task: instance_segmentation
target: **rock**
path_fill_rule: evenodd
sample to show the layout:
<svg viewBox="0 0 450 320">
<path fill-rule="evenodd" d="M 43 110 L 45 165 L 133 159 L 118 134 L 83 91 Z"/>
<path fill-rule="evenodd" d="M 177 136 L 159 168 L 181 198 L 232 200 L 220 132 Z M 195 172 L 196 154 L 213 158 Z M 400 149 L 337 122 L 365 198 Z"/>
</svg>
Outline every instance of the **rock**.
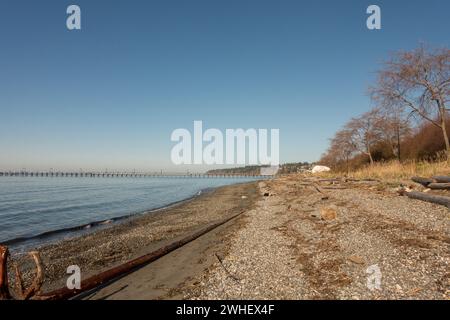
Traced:
<svg viewBox="0 0 450 320">
<path fill-rule="evenodd" d="M 265 197 L 268 197 L 269 195 L 268 191 L 267 193 L 266 191 L 264 194 Z"/>
<path fill-rule="evenodd" d="M 313 167 L 312 172 L 313 173 L 318 173 L 331 171 L 331 169 L 329 167 L 317 165 Z"/>
<path fill-rule="evenodd" d="M 241 196 L 241 199 L 246 199 L 248 197 L 246 196 Z"/>
<path fill-rule="evenodd" d="M 365 262 L 363 258 L 359 256 L 353 255 L 354 256 L 349 256 L 348 259 L 350 261 L 357 264 L 364 264 Z"/>
<path fill-rule="evenodd" d="M 398 284 L 396 284 L 396 292 L 399 293 L 403 293 L 403 288 Z"/>
<path fill-rule="evenodd" d="M 320 209 L 320 214 L 323 220 L 327 220 L 327 221 L 336 219 L 337 217 L 337 213 L 335 209 L 330 207 L 325 207 Z"/>
</svg>

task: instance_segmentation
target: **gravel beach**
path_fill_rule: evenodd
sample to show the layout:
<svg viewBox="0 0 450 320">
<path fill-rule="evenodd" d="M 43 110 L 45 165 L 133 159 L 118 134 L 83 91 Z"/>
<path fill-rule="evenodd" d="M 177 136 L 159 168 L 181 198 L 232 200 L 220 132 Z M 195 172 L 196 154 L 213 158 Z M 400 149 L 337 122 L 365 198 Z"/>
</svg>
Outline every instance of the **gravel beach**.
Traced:
<svg viewBox="0 0 450 320">
<path fill-rule="evenodd" d="M 65 286 L 67 277 L 66 271 L 68 266 L 76 264 L 80 267 L 83 279 L 146 254 L 203 228 L 233 215 L 237 212 L 248 210 L 253 206 L 258 195 L 256 182 L 251 182 L 216 188 L 199 196 L 161 210 L 154 211 L 125 220 L 89 234 L 37 248 L 42 259 L 45 277 L 43 292 L 47 292 L 51 290 Z M 30 259 L 22 257 L 18 259 L 22 269 L 25 283 L 29 283 L 33 276 L 34 266 Z M 13 272 L 9 272 L 10 283 L 14 286 Z M 12 259 L 10 259 L 8 269 L 13 270 Z"/>
<path fill-rule="evenodd" d="M 233 237 L 229 244 L 228 254 L 221 263 L 217 262 L 195 281 L 196 285 L 185 289 L 183 298 L 190 299 L 450 299 L 450 211 L 445 207 L 401 197 L 388 185 L 377 182 L 320 183 L 318 179 L 305 178 L 298 176 L 287 176 L 273 181 L 261 182 L 259 186 L 262 197 L 255 208 L 245 215 L 246 224 Z M 379 277 L 378 286 L 370 284 L 376 284 L 375 277 Z"/>
<path fill-rule="evenodd" d="M 89 275 L 146 253 L 208 224 L 240 212 L 238 217 L 148 265 L 84 296 L 87 299 L 335 299 L 450 299 L 450 211 L 445 207 L 403 197 L 396 192 L 396 183 L 369 181 L 326 180 L 304 175 L 287 175 L 270 180 L 224 187 L 180 205 L 109 228 L 87 236 L 43 248 L 41 253 L 46 263 L 47 287 L 60 285 L 65 276 L 65 266 L 78 263 Z"/>
</svg>

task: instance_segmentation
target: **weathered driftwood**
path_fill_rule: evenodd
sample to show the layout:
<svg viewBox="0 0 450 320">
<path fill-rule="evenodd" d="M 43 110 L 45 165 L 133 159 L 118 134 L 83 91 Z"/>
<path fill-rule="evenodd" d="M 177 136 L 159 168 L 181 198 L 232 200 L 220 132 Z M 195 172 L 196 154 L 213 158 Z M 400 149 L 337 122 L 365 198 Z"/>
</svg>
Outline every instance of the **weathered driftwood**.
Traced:
<svg viewBox="0 0 450 320">
<path fill-rule="evenodd" d="M 10 299 L 11 296 L 10 296 L 8 284 L 7 268 L 8 248 L 5 246 L 1 246 L 0 244 L 0 300 L 6 299 Z"/>
<path fill-rule="evenodd" d="M 43 282 L 44 275 L 43 274 L 42 263 L 39 255 L 37 251 L 33 251 L 28 254 L 33 258 L 36 268 L 36 274 L 34 279 L 32 283 L 28 289 L 24 288 L 22 276 L 19 268 L 17 264 L 15 264 L 16 288 L 17 293 L 20 299 L 27 300 L 39 294 L 42 286 Z"/>
<path fill-rule="evenodd" d="M 433 176 L 432 179 L 438 183 L 450 183 L 450 176 Z"/>
<path fill-rule="evenodd" d="M 431 195 L 426 193 L 414 191 L 410 191 L 410 192 L 405 191 L 400 194 L 408 196 L 409 198 L 416 199 L 428 202 L 446 206 L 446 207 L 450 208 L 450 197 L 441 196 L 435 195 Z"/>
<path fill-rule="evenodd" d="M 344 180 L 340 178 L 329 178 L 327 179 L 321 179 L 317 180 L 319 183 L 324 182 L 341 182 Z"/>
<path fill-rule="evenodd" d="M 450 183 L 432 183 L 428 184 L 427 188 L 435 190 L 450 190 Z"/>
<path fill-rule="evenodd" d="M 428 187 L 429 184 L 434 182 L 434 180 L 433 179 L 418 177 L 412 177 L 411 180 L 422 185 L 426 187 Z"/>
<path fill-rule="evenodd" d="M 371 178 L 360 179 L 350 178 L 345 178 L 344 182 L 351 182 L 364 183 L 368 183 L 381 182 L 380 180 Z"/>
<path fill-rule="evenodd" d="M 341 190 L 348 189 L 347 187 L 343 186 L 323 186 L 320 188 L 327 190 Z"/>
<path fill-rule="evenodd" d="M 140 268 L 181 247 L 220 226 L 235 218 L 244 212 L 244 211 L 232 216 L 219 222 L 209 226 L 193 234 L 150 253 L 113 268 L 81 281 L 81 289 L 69 289 L 66 287 L 55 290 L 51 292 L 42 294 L 39 298 L 39 295 L 35 298 L 45 300 L 57 300 L 68 299 L 76 296 L 83 292 L 94 289 Z"/>
<path fill-rule="evenodd" d="M 232 274 L 225 266 L 222 259 L 220 257 L 216 252 L 215 255 L 222 267 L 229 277 L 233 280 L 239 283 L 242 280 Z"/>
<path fill-rule="evenodd" d="M 325 192 L 321 190 L 317 184 L 313 183 L 314 184 L 310 184 L 315 188 L 315 190 L 323 195 L 321 199 L 322 200 L 328 200 L 329 198 L 329 197 Z"/>
</svg>

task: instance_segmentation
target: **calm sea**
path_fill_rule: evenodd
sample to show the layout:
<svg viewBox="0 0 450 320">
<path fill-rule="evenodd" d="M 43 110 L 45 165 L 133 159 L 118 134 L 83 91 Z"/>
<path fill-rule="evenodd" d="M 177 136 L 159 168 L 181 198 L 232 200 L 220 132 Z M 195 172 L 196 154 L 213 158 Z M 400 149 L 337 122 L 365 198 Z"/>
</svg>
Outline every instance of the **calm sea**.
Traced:
<svg viewBox="0 0 450 320">
<path fill-rule="evenodd" d="M 11 246 L 24 249 L 82 233 L 111 223 L 126 217 L 169 205 L 197 195 L 204 190 L 220 186 L 249 181 L 253 179 L 233 178 L 115 178 L 29 177 L 0 177 L 0 243 L 5 243 Z"/>
</svg>

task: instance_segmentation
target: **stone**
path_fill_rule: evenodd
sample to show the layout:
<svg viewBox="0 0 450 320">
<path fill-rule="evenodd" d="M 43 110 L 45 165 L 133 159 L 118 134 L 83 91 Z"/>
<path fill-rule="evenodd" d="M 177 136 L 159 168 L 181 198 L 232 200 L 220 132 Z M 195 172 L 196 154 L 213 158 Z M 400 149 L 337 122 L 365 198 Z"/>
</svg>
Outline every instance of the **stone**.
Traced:
<svg viewBox="0 0 450 320">
<path fill-rule="evenodd" d="M 348 256 L 348 260 L 354 263 L 359 264 L 364 264 L 365 262 L 363 258 L 359 256 L 353 255 L 349 257 Z"/>
<path fill-rule="evenodd" d="M 337 217 L 337 213 L 335 209 L 330 207 L 325 207 L 320 209 L 320 214 L 322 219 L 327 221 L 336 219 Z"/>
<path fill-rule="evenodd" d="M 328 172 L 332 170 L 328 167 L 319 165 L 317 165 L 313 167 L 312 172 L 313 173 L 315 173 Z"/>
</svg>

